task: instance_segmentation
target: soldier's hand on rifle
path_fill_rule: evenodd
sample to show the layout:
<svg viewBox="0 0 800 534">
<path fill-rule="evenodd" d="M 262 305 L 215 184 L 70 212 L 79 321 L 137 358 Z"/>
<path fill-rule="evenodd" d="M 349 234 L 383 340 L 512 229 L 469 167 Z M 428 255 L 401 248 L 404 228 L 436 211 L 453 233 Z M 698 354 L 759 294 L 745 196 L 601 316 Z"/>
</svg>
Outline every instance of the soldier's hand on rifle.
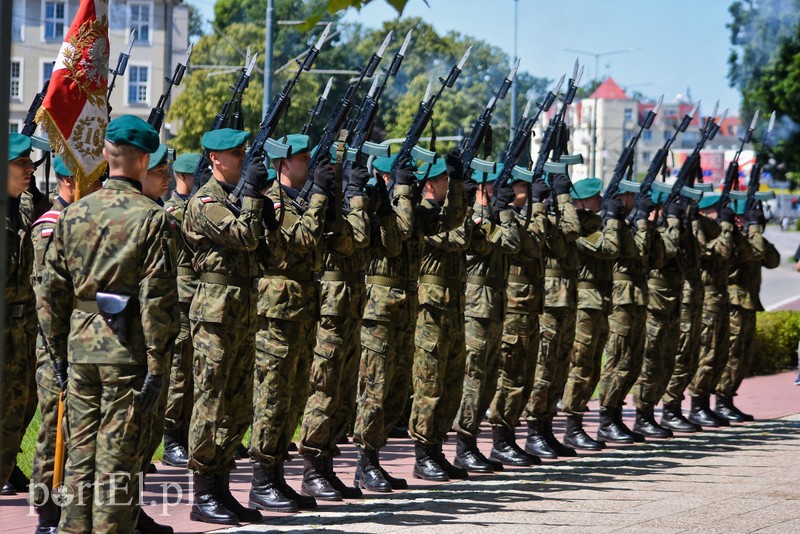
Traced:
<svg viewBox="0 0 800 534">
<path fill-rule="evenodd" d="M 139 402 L 142 409 L 147 412 L 151 412 L 155 407 L 161 392 L 164 385 L 164 379 L 163 375 L 153 375 L 148 372 L 145 378 L 140 394 Z"/>
<path fill-rule="evenodd" d="M 262 213 L 262 224 L 270 231 L 274 231 L 279 228 L 280 224 L 277 218 L 274 202 L 267 198 L 263 204 Z"/>
<path fill-rule="evenodd" d="M 329 195 L 333 188 L 335 179 L 335 173 L 333 168 L 330 163 L 330 159 L 328 157 L 317 166 L 314 172 L 314 184 L 312 188 L 312 194 L 318 194 Z"/>
<path fill-rule="evenodd" d="M 398 170 L 395 173 L 395 180 L 398 185 L 410 186 L 416 182 L 416 176 L 414 172 L 414 168 L 411 164 L 411 159 L 408 157 L 404 157 L 400 163 Z"/>
<path fill-rule="evenodd" d="M 677 201 L 671 203 L 667 209 L 667 216 L 670 217 L 681 218 L 686 208 L 684 203 L 681 201 Z"/>
<path fill-rule="evenodd" d="M 363 195 L 365 186 L 369 180 L 370 176 L 369 172 L 365 166 L 361 165 L 355 165 L 351 167 L 349 174 L 349 179 L 345 193 L 345 197 L 348 198 L 355 196 Z"/>
<path fill-rule="evenodd" d="M 614 196 L 608 199 L 606 206 L 606 216 L 608 219 L 621 220 L 623 217 L 623 204 L 621 198 Z"/>
<path fill-rule="evenodd" d="M 735 211 L 728 206 L 726 206 L 721 209 L 720 208 L 719 217 L 721 221 L 733 224 L 735 221 Z"/>
<path fill-rule="evenodd" d="M 245 182 L 242 192 L 242 196 L 261 198 L 261 191 L 267 187 L 268 179 L 268 174 L 263 154 L 259 154 L 253 158 L 247 170 L 244 178 Z"/>
<path fill-rule="evenodd" d="M 516 195 L 511 184 L 506 183 L 502 188 L 500 188 L 497 194 L 497 203 L 495 207 L 498 212 L 507 210 L 510 208 L 510 204 L 514 201 Z"/>
<path fill-rule="evenodd" d="M 462 181 L 464 178 L 464 169 L 461 160 L 461 154 L 459 150 L 453 149 L 445 155 L 446 168 L 448 176 L 451 180 L 458 181 Z"/>
<path fill-rule="evenodd" d="M 59 359 L 54 361 L 54 363 L 56 378 L 57 383 L 61 391 L 65 391 L 67 387 L 68 374 L 67 369 L 67 362 Z"/>
<path fill-rule="evenodd" d="M 644 220 L 648 219 L 655 207 L 655 205 L 650 195 L 643 195 L 637 202 L 636 208 L 637 212 L 635 220 Z"/>
<path fill-rule="evenodd" d="M 467 205 L 471 206 L 475 202 L 478 184 L 473 178 L 469 178 L 464 180 L 464 190 L 466 195 L 467 201 Z"/>
<path fill-rule="evenodd" d="M 746 220 L 747 224 L 752 225 L 759 225 L 764 226 L 766 222 L 765 214 L 761 205 L 757 205 L 756 207 L 748 211 L 746 215 Z"/>
<path fill-rule="evenodd" d="M 571 189 L 571 182 L 569 178 L 566 174 L 560 173 L 556 174 L 552 180 L 552 187 L 556 195 L 568 194 Z"/>
<path fill-rule="evenodd" d="M 550 195 L 551 189 L 543 180 L 539 180 L 532 184 L 532 197 L 530 200 L 531 203 L 541 203 Z"/>
</svg>

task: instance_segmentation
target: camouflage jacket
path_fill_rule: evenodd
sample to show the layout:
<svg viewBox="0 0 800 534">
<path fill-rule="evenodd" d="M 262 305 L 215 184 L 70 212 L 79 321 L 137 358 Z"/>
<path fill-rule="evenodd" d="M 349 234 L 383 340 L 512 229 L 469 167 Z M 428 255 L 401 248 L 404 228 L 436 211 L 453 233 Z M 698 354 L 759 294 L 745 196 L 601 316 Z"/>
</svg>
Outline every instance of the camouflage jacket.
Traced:
<svg viewBox="0 0 800 534">
<path fill-rule="evenodd" d="M 669 312 L 673 305 L 679 302 L 684 280 L 681 243 L 683 232 L 680 219 L 673 217 L 667 217 L 666 227 L 662 226 L 658 227 L 654 235 L 654 242 L 659 243 L 658 250 L 661 256 L 650 271 L 648 281 L 648 309 L 653 312 Z"/>
<path fill-rule="evenodd" d="M 44 263 L 46 251 L 60 214 L 67 205 L 59 199 L 51 205 L 51 209 L 38 218 L 31 226 L 31 237 L 34 259 L 32 273 L 32 283 L 35 291 L 41 281 L 44 271 L 45 264 Z"/>
<path fill-rule="evenodd" d="M 719 223 L 703 215 L 699 215 L 693 223 L 693 230 L 697 239 L 701 254 L 700 255 L 701 283 L 710 291 L 727 293 L 726 289 L 728 273 L 728 263 L 734 250 L 733 224 L 725 222 Z"/>
<path fill-rule="evenodd" d="M 612 306 L 633 304 L 641 306 L 645 306 L 647 302 L 647 284 L 646 273 L 650 270 L 648 262 L 652 247 L 653 224 L 645 220 L 640 220 L 635 223 L 635 229 L 626 221 L 622 221 L 620 231 L 620 255 L 612 267 Z"/>
<path fill-rule="evenodd" d="M 465 316 L 491 319 L 502 322 L 505 308 L 505 297 L 509 266 L 508 256 L 520 252 L 520 232 L 514 211 L 506 210 L 499 212 L 499 223 L 493 224 L 483 220 L 481 213 L 482 207 L 476 203 L 472 219 L 475 224 L 466 257 L 466 293 Z"/>
<path fill-rule="evenodd" d="M 733 264 L 730 269 L 728 287 L 728 293 L 731 305 L 736 305 L 748 310 L 763 311 L 763 306 L 760 300 L 761 274 L 762 267 L 773 269 L 779 266 L 780 260 L 780 255 L 772 243 L 763 236 L 763 228 L 759 225 L 751 225 L 748 230 L 748 238 L 752 255 L 749 261 Z"/>
<path fill-rule="evenodd" d="M 609 307 L 612 282 L 611 270 L 613 261 L 619 256 L 620 246 L 619 232 L 621 221 L 614 219 L 608 219 L 602 229 L 580 238 L 575 242 L 579 258 L 580 266 L 577 273 L 577 307 L 583 309 L 593 309 L 609 311 Z"/>
<path fill-rule="evenodd" d="M 165 211 L 140 193 L 140 183 L 112 175 L 101 190 L 68 206 L 59 217 L 45 256 L 45 269 L 38 296 L 39 320 L 53 358 L 78 363 L 146 366 L 148 372 L 155 375 L 168 374 L 173 343 L 178 334 L 179 326 L 175 257 L 171 247 L 172 239 L 169 219 Z M 130 342 L 123 346 L 99 313 L 81 310 L 83 303 L 94 303 L 97 292 L 105 292 L 132 297 L 133 318 L 130 322 Z"/>
<path fill-rule="evenodd" d="M 26 218 L 19 209 L 20 199 L 9 199 L 8 214 L 6 218 L 6 230 L 7 248 L 5 297 L 6 313 L 6 322 L 9 320 L 10 307 L 16 305 L 22 305 L 26 306 L 25 315 L 35 315 L 34 296 L 31 278 L 34 257 L 29 225 Z"/>
<path fill-rule="evenodd" d="M 520 230 L 520 253 L 508 256 L 509 270 L 506 294 L 506 312 L 531 315 L 537 315 L 543 311 L 543 297 L 544 251 L 550 237 L 554 241 L 553 246 L 557 246 L 556 241 L 563 241 L 563 236 L 557 231 L 547 215 L 543 203 L 535 203 L 531 205 L 531 218 L 527 225 L 525 215 L 515 212 Z"/>
<path fill-rule="evenodd" d="M 577 295 L 576 280 L 579 261 L 577 247 L 575 242 L 581 234 L 581 223 L 580 219 L 569 194 L 561 194 L 557 199 L 559 211 L 558 228 L 564 238 L 564 244 L 563 256 L 559 248 L 554 249 L 547 247 L 550 252 L 545 258 L 544 287 L 544 307 L 566 307 L 575 309 L 577 304 Z"/>
<path fill-rule="evenodd" d="M 323 255 L 323 235 L 328 196 L 319 194 L 312 195 L 307 210 L 302 214 L 293 201 L 299 191 L 283 186 L 275 179 L 265 194 L 273 202 L 281 224 L 279 235 L 286 254 L 276 255 L 270 246 L 269 254 L 259 254 L 263 277 L 258 283 L 258 314 L 267 317 L 288 320 L 311 319 L 316 320 L 319 316 L 319 293 L 317 284 L 313 281 L 314 273 L 322 269 Z M 332 237 L 328 244 L 340 252 L 353 254 L 352 232 L 344 231 Z"/>
<path fill-rule="evenodd" d="M 243 197 L 241 213 L 238 217 L 228 206 L 228 194 L 232 187 L 211 178 L 189 201 L 185 209 L 182 230 L 185 241 L 192 251 L 192 266 L 200 279 L 189 312 L 189 320 L 223 324 L 231 327 L 255 328 L 256 294 L 253 284 L 259 273 L 256 252 L 261 234 L 261 215 L 264 199 Z M 274 240 L 274 235 L 268 235 L 268 239 Z"/>
<path fill-rule="evenodd" d="M 462 182 L 450 181 L 446 200 L 442 206 L 437 206 L 423 202 L 419 204 L 414 204 L 412 186 L 396 185 L 393 190 L 392 204 L 399 234 L 402 240 L 399 253 L 393 255 L 384 243 L 380 246 L 371 248 L 373 253 L 367 272 L 367 296 L 363 318 L 371 320 L 386 320 L 394 317 L 396 312 L 416 293 L 419 274 L 422 242 L 423 237 L 450 231 L 464 222 L 465 212 L 465 200 Z"/>
<path fill-rule="evenodd" d="M 165 203 L 164 208 L 177 226 L 179 230 L 176 234 L 175 245 L 175 249 L 177 253 L 177 267 L 178 277 L 177 277 L 179 300 L 182 303 L 191 303 L 199 283 L 198 276 L 193 267 L 192 262 L 192 251 L 185 239 L 181 230 L 185 216 L 185 211 L 189 198 L 184 199 L 174 191 L 172 195 Z"/>
</svg>

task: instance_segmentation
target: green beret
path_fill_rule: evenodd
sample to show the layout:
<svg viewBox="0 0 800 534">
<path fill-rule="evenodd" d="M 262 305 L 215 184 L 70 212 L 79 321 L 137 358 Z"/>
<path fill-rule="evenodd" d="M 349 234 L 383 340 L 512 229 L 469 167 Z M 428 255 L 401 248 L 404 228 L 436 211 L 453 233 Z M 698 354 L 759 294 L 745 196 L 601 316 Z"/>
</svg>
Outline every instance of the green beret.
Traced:
<svg viewBox="0 0 800 534">
<path fill-rule="evenodd" d="M 435 164 L 424 163 L 419 169 L 416 174 L 418 180 L 428 179 L 432 179 L 446 173 L 447 169 L 445 159 L 442 157 L 438 157 Z"/>
<path fill-rule="evenodd" d="M 149 124 L 140 118 L 132 115 L 123 115 L 109 122 L 106 132 L 106 139 L 114 144 L 129 145 L 148 153 L 154 153 L 159 147 L 159 136 L 155 129 Z"/>
<path fill-rule="evenodd" d="M 698 203 L 698 209 L 707 209 L 712 207 L 716 205 L 720 198 L 720 194 L 712 194 L 710 195 L 703 195 L 702 199 Z"/>
<path fill-rule="evenodd" d="M 151 170 L 158 166 L 162 164 L 167 163 L 168 149 L 166 144 L 160 144 L 157 150 L 151 154 L 148 170 Z"/>
<path fill-rule="evenodd" d="M 601 194 L 603 183 L 601 179 L 592 177 L 579 180 L 573 183 L 573 189 L 571 194 L 574 199 L 583 200 L 591 198 Z"/>
<path fill-rule="evenodd" d="M 229 150 L 240 147 L 246 142 L 250 135 L 248 132 L 240 130 L 228 128 L 223 128 L 204 133 L 201 139 L 201 144 L 204 149 L 211 151 L 222 151 Z"/>
<path fill-rule="evenodd" d="M 391 168 L 394 163 L 396 159 L 396 154 L 386 158 L 375 158 L 372 162 L 372 168 L 377 171 L 381 173 L 387 174 L 391 172 Z"/>
<path fill-rule="evenodd" d="M 311 149 L 309 136 L 304 134 L 289 134 L 276 139 L 276 142 L 283 145 L 289 146 L 291 149 L 290 157 L 299 154 L 309 151 Z M 278 155 L 270 153 L 267 149 L 268 156 L 273 159 L 280 159 Z"/>
<path fill-rule="evenodd" d="M 72 172 L 66 165 L 63 160 L 60 156 L 56 156 L 53 161 L 53 169 L 57 175 L 65 177 L 69 177 L 74 176 Z"/>
<path fill-rule="evenodd" d="M 176 158 L 175 162 L 173 164 L 173 171 L 183 173 L 194 173 L 195 170 L 202 156 L 197 153 L 185 153 Z"/>
<path fill-rule="evenodd" d="M 22 134 L 16 133 L 9 133 L 9 146 L 8 161 L 10 161 L 23 157 L 29 156 L 31 151 L 31 138 Z"/>
<path fill-rule="evenodd" d="M 275 180 L 277 177 L 277 173 L 275 169 L 271 167 L 269 167 L 267 171 L 268 176 L 267 179 L 269 181 Z"/>
</svg>

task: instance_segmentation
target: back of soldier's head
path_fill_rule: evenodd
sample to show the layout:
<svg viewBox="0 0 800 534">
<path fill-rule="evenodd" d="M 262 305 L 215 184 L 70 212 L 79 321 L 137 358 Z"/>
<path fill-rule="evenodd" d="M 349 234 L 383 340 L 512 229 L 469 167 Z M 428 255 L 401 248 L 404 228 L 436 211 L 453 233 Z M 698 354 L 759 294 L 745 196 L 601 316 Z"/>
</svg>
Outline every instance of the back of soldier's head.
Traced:
<svg viewBox="0 0 800 534">
<path fill-rule="evenodd" d="M 107 130 L 103 153 L 109 165 L 109 176 L 124 176 L 136 180 L 140 180 L 145 176 L 149 162 L 149 155 L 159 149 L 159 141 L 158 134 L 148 123 L 137 117 L 130 115 L 124 115 L 109 122 Z"/>
</svg>

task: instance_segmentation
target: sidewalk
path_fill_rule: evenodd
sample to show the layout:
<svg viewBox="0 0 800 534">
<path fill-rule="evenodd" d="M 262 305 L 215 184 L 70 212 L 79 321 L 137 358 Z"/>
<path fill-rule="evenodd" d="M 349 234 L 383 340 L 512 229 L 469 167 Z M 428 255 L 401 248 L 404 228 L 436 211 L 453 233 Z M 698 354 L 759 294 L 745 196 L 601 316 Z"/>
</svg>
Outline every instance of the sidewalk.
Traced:
<svg viewBox="0 0 800 534">
<path fill-rule="evenodd" d="M 230 532 L 257 532 L 317 529 L 340 532 L 412 531 L 465 532 L 476 529 L 512 532 L 537 532 L 552 528 L 563 532 L 610 531 L 665 532 L 800 532 L 800 387 L 793 385 L 794 372 L 746 379 L 735 402 L 743 409 L 756 415 L 755 423 L 643 444 L 615 447 L 576 459 L 550 461 L 532 468 L 514 469 L 451 483 L 430 483 L 412 479 L 413 451 L 409 440 L 392 440 L 382 455 L 384 466 L 395 475 L 407 477 L 412 490 L 387 494 L 367 494 L 370 498 L 342 503 L 322 503 L 316 511 L 297 514 L 266 514 L 262 525 L 247 525 Z M 159 466 L 159 473 L 148 476 L 145 497 L 148 513 L 160 522 L 171 524 L 178 532 L 206 532 L 220 527 L 189 521 L 188 476 L 180 470 Z M 29 516 L 24 497 L 0 497 L 0 529 L 4 532 L 32 532 L 35 528 L 36 516 Z M 168 508 L 168 516 L 161 516 L 161 483 L 182 483 L 184 492 L 182 503 Z M 250 477 L 248 461 L 240 461 L 232 477 L 235 496 L 246 503 Z M 349 484 L 355 467 L 354 445 L 345 445 L 336 467 L 341 478 Z M 286 465 L 289 481 L 299 489 L 301 462 L 296 460 Z M 595 410 L 585 419 L 591 433 L 597 425 Z M 486 431 L 479 445 L 487 454 L 490 446 Z M 446 444 L 445 453 L 452 458 L 454 443 Z M 562 433 L 563 418 L 556 419 L 557 433 Z M 518 428 L 517 439 L 524 439 L 524 428 Z M 632 410 L 625 414 L 630 422 Z"/>
</svg>

